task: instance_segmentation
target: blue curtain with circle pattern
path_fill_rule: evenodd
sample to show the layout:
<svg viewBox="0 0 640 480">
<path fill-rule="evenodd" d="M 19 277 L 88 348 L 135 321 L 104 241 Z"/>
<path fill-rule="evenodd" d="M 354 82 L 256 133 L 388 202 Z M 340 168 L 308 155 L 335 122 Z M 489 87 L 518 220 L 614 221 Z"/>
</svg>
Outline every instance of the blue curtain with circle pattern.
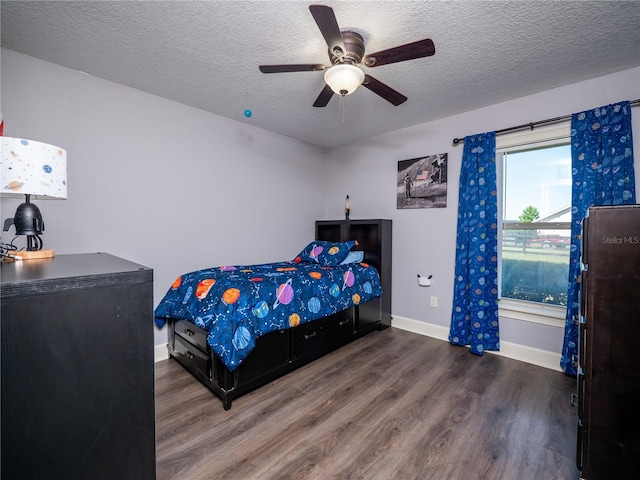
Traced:
<svg viewBox="0 0 640 480">
<path fill-rule="evenodd" d="M 499 350 L 498 294 L 497 227 L 496 149 L 495 131 L 483 134 L 465 137 L 459 188 L 459 197 L 454 288 L 454 298 L 449 340 L 453 345 L 469 345 L 472 353 L 482 355 L 484 350 Z"/>
<path fill-rule="evenodd" d="M 561 367 L 567 374 L 576 375 L 576 368 L 572 360 L 577 353 L 579 328 L 575 320 L 579 317 L 580 285 L 576 280 L 581 274 L 581 236 L 582 222 L 587 213 L 589 206 L 632 204 L 636 202 L 630 101 L 626 101 L 578 113 L 572 115 L 571 132 L 572 172 L 572 199 L 571 242 L 567 312 L 565 322 L 565 331 L 561 362 Z"/>
</svg>

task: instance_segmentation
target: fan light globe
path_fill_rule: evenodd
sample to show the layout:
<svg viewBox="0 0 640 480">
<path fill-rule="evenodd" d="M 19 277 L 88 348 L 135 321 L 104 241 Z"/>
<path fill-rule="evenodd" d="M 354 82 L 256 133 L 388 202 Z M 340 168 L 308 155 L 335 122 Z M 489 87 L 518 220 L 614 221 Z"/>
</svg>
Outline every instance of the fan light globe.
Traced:
<svg viewBox="0 0 640 480">
<path fill-rule="evenodd" d="M 364 80 L 365 76 L 362 70 L 354 65 L 346 64 L 339 65 L 336 65 L 326 70 L 324 75 L 324 79 L 327 85 L 336 93 L 343 96 L 353 93 Z"/>
</svg>

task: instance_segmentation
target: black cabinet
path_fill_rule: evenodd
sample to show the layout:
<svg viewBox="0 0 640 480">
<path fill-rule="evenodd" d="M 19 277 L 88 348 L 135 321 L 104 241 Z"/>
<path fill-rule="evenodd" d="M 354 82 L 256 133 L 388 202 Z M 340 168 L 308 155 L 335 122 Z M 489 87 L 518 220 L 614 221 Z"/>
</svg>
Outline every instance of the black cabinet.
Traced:
<svg viewBox="0 0 640 480">
<path fill-rule="evenodd" d="M 152 269 L 106 254 L 83 254 L 1 263 L 1 474 L 3 479 L 155 479 L 155 424 L 153 310 Z"/>
<path fill-rule="evenodd" d="M 640 342 L 640 329 L 638 325 L 640 318 L 640 205 L 613 207 L 591 207 L 583 225 L 581 305 L 578 365 L 578 441 L 577 464 L 584 480 L 614 479 L 619 480 L 640 478 Z"/>
<path fill-rule="evenodd" d="M 360 306 L 359 313 L 355 327 L 357 331 L 375 325 L 380 325 L 383 329 L 391 326 L 391 286 L 392 274 L 391 270 L 392 262 L 392 221 L 387 219 L 359 219 L 357 220 L 336 220 L 316 221 L 316 239 L 334 242 L 339 242 L 357 239 L 359 245 L 353 249 L 364 251 L 364 261 L 374 266 L 379 272 L 384 296 Z"/>
</svg>

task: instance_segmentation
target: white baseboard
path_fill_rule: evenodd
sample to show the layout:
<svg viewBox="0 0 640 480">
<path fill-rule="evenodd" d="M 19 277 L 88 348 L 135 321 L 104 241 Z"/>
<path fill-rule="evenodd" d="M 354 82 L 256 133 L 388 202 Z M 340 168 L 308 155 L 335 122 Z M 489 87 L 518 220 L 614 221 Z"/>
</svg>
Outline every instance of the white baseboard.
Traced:
<svg viewBox="0 0 640 480">
<path fill-rule="evenodd" d="M 495 354 L 554 370 L 561 371 L 560 364 L 561 355 L 558 353 L 539 349 L 509 342 L 501 341 L 500 344 L 501 349 L 499 352 L 487 351 L 489 353 Z M 448 342 L 449 329 L 442 326 L 419 321 L 405 317 L 394 315 L 392 323 L 393 327 L 419 334 L 440 340 Z M 154 350 L 154 362 L 168 359 L 169 357 L 166 344 L 157 344 Z"/>
<path fill-rule="evenodd" d="M 167 346 L 167 344 L 157 344 L 159 345 L 155 345 L 154 352 L 154 362 L 159 362 L 159 361 L 168 359 L 169 357 Z"/>
<path fill-rule="evenodd" d="M 497 352 L 491 351 L 486 352 L 495 354 L 561 372 L 562 370 L 560 366 L 561 355 L 558 353 L 500 340 L 500 346 L 501 350 Z M 448 342 L 449 328 L 404 317 L 393 315 L 392 326 L 397 328 Z"/>
</svg>

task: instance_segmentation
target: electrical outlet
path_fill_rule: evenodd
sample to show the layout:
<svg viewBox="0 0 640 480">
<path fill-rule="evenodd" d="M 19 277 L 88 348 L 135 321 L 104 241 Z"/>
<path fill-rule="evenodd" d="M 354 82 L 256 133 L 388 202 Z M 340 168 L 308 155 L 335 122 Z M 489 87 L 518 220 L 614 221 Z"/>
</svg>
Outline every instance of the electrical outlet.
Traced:
<svg viewBox="0 0 640 480">
<path fill-rule="evenodd" d="M 430 299 L 430 306 L 433 307 L 437 307 L 438 305 L 438 300 L 437 296 L 431 296 Z"/>
</svg>

